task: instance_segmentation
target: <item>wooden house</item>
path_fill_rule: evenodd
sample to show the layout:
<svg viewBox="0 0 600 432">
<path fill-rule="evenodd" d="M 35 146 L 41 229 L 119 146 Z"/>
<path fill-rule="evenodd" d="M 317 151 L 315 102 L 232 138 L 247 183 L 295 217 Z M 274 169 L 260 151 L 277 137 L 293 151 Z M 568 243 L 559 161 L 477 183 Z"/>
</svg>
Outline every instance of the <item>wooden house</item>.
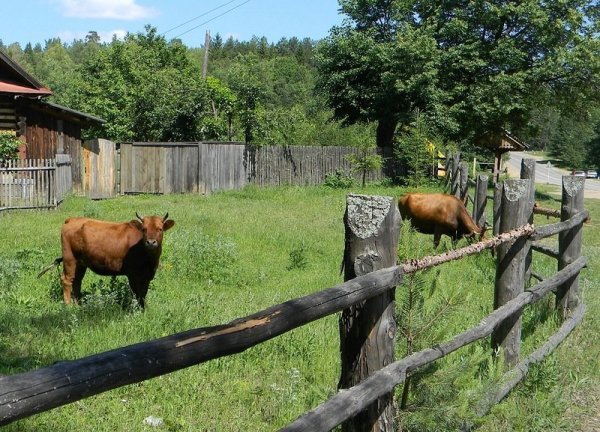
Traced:
<svg viewBox="0 0 600 432">
<path fill-rule="evenodd" d="M 52 91 L 41 84 L 4 53 L 0 50 L 0 130 L 13 130 L 23 143 L 20 150 L 20 159 L 49 159 L 54 158 L 56 154 L 70 154 L 72 161 L 72 169 L 73 185 L 77 190 L 81 190 L 82 178 L 82 129 L 87 127 L 104 123 L 102 119 L 51 102 L 46 99 L 52 95 Z"/>
</svg>

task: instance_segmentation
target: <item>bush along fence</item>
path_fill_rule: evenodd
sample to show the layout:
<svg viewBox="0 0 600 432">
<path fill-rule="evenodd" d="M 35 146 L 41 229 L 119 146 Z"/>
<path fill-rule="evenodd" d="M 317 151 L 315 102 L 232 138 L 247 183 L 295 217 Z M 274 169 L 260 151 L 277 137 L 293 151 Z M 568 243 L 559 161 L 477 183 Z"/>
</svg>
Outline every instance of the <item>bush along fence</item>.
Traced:
<svg viewBox="0 0 600 432">
<path fill-rule="evenodd" d="M 588 214 L 583 208 L 583 177 L 563 177 L 561 222 L 535 227 L 529 222 L 533 209 L 531 179 L 509 180 L 500 186 L 498 214 L 500 234 L 487 240 L 439 255 L 395 264 L 400 220 L 395 198 L 349 194 L 345 214 L 344 282 L 336 286 L 280 304 L 224 325 L 195 329 L 72 361 L 59 362 L 46 368 L 0 378 L 0 425 L 115 388 L 144 380 L 220 357 L 237 353 L 315 320 L 340 312 L 341 356 L 341 374 L 338 393 L 281 430 L 286 431 L 327 431 L 341 424 L 344 431 L 393 431 L 393 389 L 415 370 L 478 340 L 489 337 L 493 347 L 501 348 L 508 370 L 500 386 L 483 400 L 476 412 L 483 414 L 504 397 L 526 375 L 530 365 L 541 360 L 558 345 L 581 320 L 584 312 L 578 289 L 578 274 L 587 261 L 580 256 L 582 225 Z M 496 249 L 495 310 L 474 327 L 445 342 L 398 360 L 394 359 L 395 324 L 393 312 L 395 288 L 402 289 L 403 275 L 481 252 L 487 249 Z M 520 359 L 520 329 L 522 308 L 541 299 L 553 291 L 563 322 L 559 330 L 527 358 Z M 524 291 L 526 268 L 524 262 L 532 249 L 557 258 L 559 272 Z M 559 234 L 558 250 L 536 247 L 537 240 Z"/>
<path fill-rule="evenodd" d="M 55 159 L 39 159 L 9 160 L 0 166 L 0 210 L 46 208 L 56 207 L 64 198 L 66 194 L 72 192 L 71 161 L 71 155 L 57 154 Z"/>
</svg>

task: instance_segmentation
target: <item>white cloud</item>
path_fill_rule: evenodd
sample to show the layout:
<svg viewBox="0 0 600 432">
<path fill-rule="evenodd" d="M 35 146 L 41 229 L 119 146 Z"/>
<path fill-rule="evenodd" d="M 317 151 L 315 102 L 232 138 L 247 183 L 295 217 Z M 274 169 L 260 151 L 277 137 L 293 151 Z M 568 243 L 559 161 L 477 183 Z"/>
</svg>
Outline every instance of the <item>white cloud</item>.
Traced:
<svg viewBox="0 0 600 432">
<path fill-rule="evenodd" d="M 74 40 L 84 40 L 88 33 L 87 31 L 76 32 L 67 30 L 59 32 L 57 36 L 61 39 L 62 42 L 70 43 Z M 123 40 L 128 31 L 120 29 L 116 29 L 109 31 L 99 31 L 97 32 L 100 37 L 101 42 L 111 43 L 114 34 L 119 40 Z"/>
<path fill-rule="evenodd" d="M 103 18 L 129 20 L 143 19 L 155 17 L 158 13 L 156 9 L 149 7 L 145 7 L 137 4 L 135 0 L 60 0 L 62 11 L 65 16 L 79 18 Z"/>
</svg>

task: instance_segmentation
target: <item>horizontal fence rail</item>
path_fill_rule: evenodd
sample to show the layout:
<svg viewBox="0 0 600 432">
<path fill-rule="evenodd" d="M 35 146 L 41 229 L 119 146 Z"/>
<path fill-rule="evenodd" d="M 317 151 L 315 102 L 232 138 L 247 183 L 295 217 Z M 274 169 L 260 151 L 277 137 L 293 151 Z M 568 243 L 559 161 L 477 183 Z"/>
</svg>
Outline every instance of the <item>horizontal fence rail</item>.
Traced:
<svg viewBox="0 0 600 432">
<path fill-rule="evenodd" d="M 401 273 L 398 267 L 384 269 L 322 291 L 278 305 L 226 325 L 192 330 L 152 341 L 138 344 L 73 361 L 60 362 L 54 365 L 33 371 L 0 378 L 0 426 L 21 418 L 85 398 L 114 388 L 144 380 L 220 357 L 240 352 L 302 325 L 342 310 L 392 288 L 401 282 Z"/>
<path fill-rule="evenodd" d="M 413 354 L 393 363 L 374 373 L 368 378 L 351 389 L 343 390 L 315 409 L 305 414 L 281 431 L 288 432 L 328 431 L 334 428 L 350 417 L 368 406 L 383 395 L 389 393 L 399 384 L 404 381 L 408 372 L 437 360 L 467 345 L 490 335 L 494 329 L 506 319 L 527 305 L 535 302 L 580 271 L 587 264 L 586 257 L 582 257 L 553 276 L 553 277 L 541 282 L 496 310 L 483 319 L 481 324 L 458 335 L 450 341 L 435 346 Z"/>
<path fill-rule="evenodd" d="M 536 229 L 534 233 L 531 236 L 531 240 L 539 240 L 559 233 L 570 229 L 574 227 L 583 223 L 589 216 L 589 213 L 586 209 L 582 212 L 577 214 L 569 219 L 565 221 L 559 222 L 553 224 L 545 225 Z"/>
</svg>

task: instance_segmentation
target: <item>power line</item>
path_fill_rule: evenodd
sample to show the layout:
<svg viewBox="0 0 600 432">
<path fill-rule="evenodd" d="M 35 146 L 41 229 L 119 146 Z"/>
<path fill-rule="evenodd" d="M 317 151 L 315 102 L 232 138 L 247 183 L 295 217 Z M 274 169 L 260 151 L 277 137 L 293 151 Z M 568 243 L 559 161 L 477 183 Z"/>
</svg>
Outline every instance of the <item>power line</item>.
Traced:
<svg viewBox="0 0 600 432">
<path fill-rule="evenodd" d="M 163 37 L 166 33 L 170 32 L 187 24 L 211 13 L 238 0 L 231 0 L 216 7 L 208 11 L 189 20 L 181 24 L 169 29 L 162 33 Z"/>
<path fill-rule="evenodd" d="M 223 16 L 232 11 L 244 5 L 245 4 L 250 2 L 252 0 L 247 0 L 242 3 L 206 21 L 174 37 L 174 38 L 178 38 L 183 35 L 188 33 L 208 23 L 213 21 L 218 18 Z"/>
</svg>

